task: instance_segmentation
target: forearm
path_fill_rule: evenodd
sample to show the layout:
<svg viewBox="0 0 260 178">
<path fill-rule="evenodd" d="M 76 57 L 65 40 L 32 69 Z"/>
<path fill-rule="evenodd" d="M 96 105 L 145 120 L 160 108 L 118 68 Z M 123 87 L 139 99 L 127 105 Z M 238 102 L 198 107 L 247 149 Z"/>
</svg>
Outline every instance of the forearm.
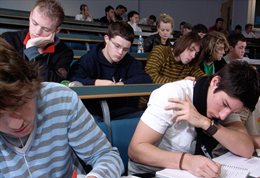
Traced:
<svg viewBox="0 0 260 178">
<path fill-rule="evenodd" d="M 220 126 L 218 130 L 213 136 L 217 141 L 230 151 L 236 154 L 247 158 L 252 156 L 254 150 L 254 146 L 252 140 L 248 134 L 244 129 L 241 129 L 242 125 L 242 123 L 237 122 L 233 124 L 234 126 L 234 124 L 237 126 L 233 128 L 224 127 Z M 241 127 L 240 125 L 241 123 Z"/>
<path fill-rule="evenodd" d="M 163 150 L 162 149 L 148 143 L 140 143 L 140 144 L 132 146 L 129 147 L 129 151 L 128 153 L 130 158 L 135 162 L 137 162 L 146 165 L 157 167 L 170 168 L 179 169 L 179 163 L 182 152 L 174 152 Z"/>
</svg>

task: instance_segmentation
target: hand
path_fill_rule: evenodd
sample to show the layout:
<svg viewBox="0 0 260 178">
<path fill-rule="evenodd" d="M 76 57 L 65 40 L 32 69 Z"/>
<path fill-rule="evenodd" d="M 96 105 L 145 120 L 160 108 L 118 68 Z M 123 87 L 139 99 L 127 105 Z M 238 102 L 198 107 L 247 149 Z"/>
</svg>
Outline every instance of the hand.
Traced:
<svg viewBox="0 0 260 178">
<path fill-rule="evenodd" d="M 113 81 L 109 80 L 105 80 L 97 79 L 95 82 L 95 86 L 104 86 L 111 85 L 115 85 L 115 83 Z"/>
<path fill-rule="evenodd" d="M 195 81 L 196 79 L 196 78 L 191 76 L 188 76 L 183 79 L 188 80 Z"/>
<path fill-rule="evenodd" d="M 185 154 L 182 167 L 187 170 L 194 175 L 199 177 L 212 178 L 216 178 L 220 176 L 221 166 L 221 165 L 205 157 L 199 155 L 195 155 Z"/>
<path fill-rule="evenodd" d="M 115 83 L 115 85 L 124 85 L 124 83 L 122 82 L 119 82 Z"/>
<path fill-rule="evenodd" d="M 26 49 L 27 48 L 34 46 L 35 46 L 39 48 L 43 48 L 47 45 L 55 41 L 54 40 L 55 33 L 51 33 L 49 36 L 45 37 L 40 37 L 32 38 L 29 40 L 28 41 L 26 45 Z"/>
<path fill-rule="evenodd" d="M 175 121 L 177 122 L 183 120 L 185 120 L 195 127 L 206 129 L 210 126 L 210 120 L 198 112 L 188 96 L 185 96 L 185 99 L 183 100 L 178 99 L 174 98 L 169 98 L 168 101 L 174 103 L 165 107 L 165 110 L 175 110 L 174 114 L 173 115 L 173 119 L 177 120 Z"/>
</svg>

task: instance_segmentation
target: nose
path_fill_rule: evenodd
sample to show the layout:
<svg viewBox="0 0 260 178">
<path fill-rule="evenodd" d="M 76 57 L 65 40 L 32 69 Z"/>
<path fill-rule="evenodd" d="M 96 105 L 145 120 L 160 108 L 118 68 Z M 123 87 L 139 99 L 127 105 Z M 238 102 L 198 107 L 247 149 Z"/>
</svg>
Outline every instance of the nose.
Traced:
<svg viewBox="0 0 260 178">
<path fill-rule="evenodd" d="M 231 110 L 229 108 L 226 108 L 222 109 L 219 113 L 219 118 L 222 120 L 224 120 L 227 116 L 231 114 Z"/>
<path fill-rule="evenodd" d="M 121 49 L 118 49 L 118 52 L 121 56 L 123 53 L 123 48 L 119 48 Z"/>
<path fill-rule="evenodd" d="M 35 34 L 40 36 L 42 32 L 42 28 L 39 26 L 38 25 L 35 29 Z"/>
<path fill-rule="evenodd" d="M 193 51 L 191 54 L 192 59 L 195 58 L 196 54 L 196 51 Z"/>
<path fill-rule="evenodd" d="M 20 114 L 16 113 L 11 113 L 13 114 L 10 114 L 8 118 L 6 119 L 8 119 L 7 124 L 10 129 L 18 129 L 22 127 L 24 121 L 22 120 Z"/>
</svg>

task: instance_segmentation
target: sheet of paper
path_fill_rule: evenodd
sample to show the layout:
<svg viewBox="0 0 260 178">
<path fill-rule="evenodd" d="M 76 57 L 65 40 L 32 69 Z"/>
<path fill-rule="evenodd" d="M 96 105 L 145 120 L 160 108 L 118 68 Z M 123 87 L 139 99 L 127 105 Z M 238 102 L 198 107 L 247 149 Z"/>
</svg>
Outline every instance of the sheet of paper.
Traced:
<svg viewBox="0 0 260 178">
<path fill-rule="evenodd" d="M 249 175 L 255 177 L 259 177 L 260 175 L 260 158 L 256 157 L 253 157 L 249 159 L 238 156 L 235 155 L 229 152 L 219 157 L 213 159 L 213 160 L 222 164 L 229 165 L 231 165 L 237 167 L 245 168 L 249 170 Z"/>
</svg>

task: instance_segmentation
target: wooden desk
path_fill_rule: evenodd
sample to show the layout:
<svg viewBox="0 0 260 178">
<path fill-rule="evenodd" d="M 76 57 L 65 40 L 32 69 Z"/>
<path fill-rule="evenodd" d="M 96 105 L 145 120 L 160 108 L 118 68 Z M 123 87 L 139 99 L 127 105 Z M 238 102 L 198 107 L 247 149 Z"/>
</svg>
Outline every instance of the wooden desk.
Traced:
<svg viewBox="0 0 260 178">
<path fill-rule="evenodd" d="M 0 8 L 0 17 L 3 17 L 17 19 L 28 20 L 30 13 L 29 11 L 25 11 L 17 10 L 10 9 Z M 81 21 L 75 20 L 75 18 L 71 16 L 65 16 L 63 23 L 66 24 L 72 24 L 86 26 L 100 27 L 107 28 L 107 25 L 99 22 L 93 22 Z"/>
<path fill-rule="evenodd" d="M 160 84 L 131 84 L 133 85 L 113 86 L 91 86 L 75 87 L 71 87 L 71 89 L 75 91 L 81 99 L 99 99 L 121 97 L 140 96 L 146 96 L 150 95 L 152 91 L 160 87 L 162 85 Z"/>
<path fill-rule="evenodd" d="M 136 60 L 146 61 L 149 54 L 150 53 L 137 54 L 139 53 L 130 53 L 132 57 L 133 56 Z M 74 59 L 76 60 L 81 59 L 79 58 L 88 52 L 84 50 L 83 50 L 73 50 L 74 55 Z"/>
</svg>

